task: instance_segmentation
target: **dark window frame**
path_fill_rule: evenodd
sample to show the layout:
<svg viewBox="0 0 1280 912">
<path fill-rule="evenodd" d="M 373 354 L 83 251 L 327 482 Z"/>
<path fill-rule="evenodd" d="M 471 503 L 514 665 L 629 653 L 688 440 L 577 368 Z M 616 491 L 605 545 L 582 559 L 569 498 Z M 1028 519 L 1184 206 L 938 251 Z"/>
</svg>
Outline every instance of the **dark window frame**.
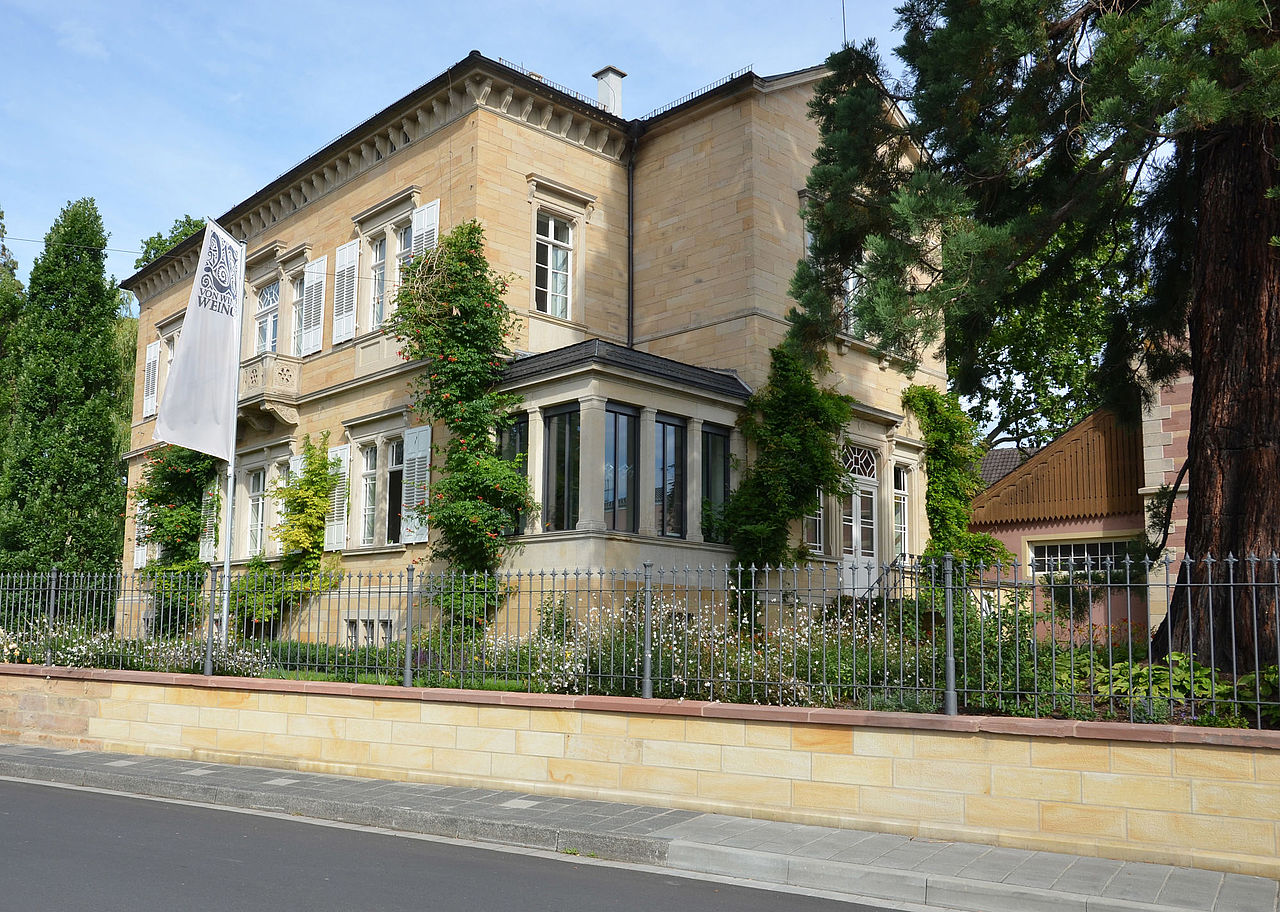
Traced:
<svg viewBox="0 0 1280 912">
<path fill-rule="evenodd" d="M 580 516 L 581 474 L 581 410 L 577 402 L 543 411 L 545 432 L 544 451 L 546 456 L 544 474 L 543 519 L 545 531 L 568 531 L 576 529 Z M 564 489 L 559 488 L 561 479 L 564 483 Z"/>
<path fill-rule="evenodd" d="M 724 510 L 731 491 L 731 432 L 727 427 L 711 424 L 703 424 L 701 442 L 702 491 L 701 530 L 704 541 L 711 543 L 725 543 Z M 723 451 L 717 466 L 713 460 L 709 443 L 713 438 L 722 441 Z M 713 473 L 717 468 L 722 476 L 721 485 L 713 485 Z"/>
<path fill-rule="evenodd" d="M 612 532 L 636 533 L 638 527 L 637 490 L 639 454 L 639 410 L 633 407 L 609 402 L 606 407 L 605 446 L 603 463 L 605 499 L 603 505 L 605 527 Z M 626 427 L 626 449 L 624 471 L 619 471 L 618 430 Z M 618 493 L 620 481 L 625 492 L 621 497 Z M 612 490 L 614 494 L 613 501 L 608 500 L 608 493 Z M 627 506 L 619 506 L 621 501 Z"/>
<path fill-rule="evenodd" d="M 654 509 L 655 531 L 659 537 L 684 538 L 687 534 L 686 510 L 687 492 L 687 423 L 685 419 L 660 413 L 655 419 L 654 432 L 654 492 Z M 671 460 L 666 459 L 669 441 L 674 451 Z"/>
</svg>

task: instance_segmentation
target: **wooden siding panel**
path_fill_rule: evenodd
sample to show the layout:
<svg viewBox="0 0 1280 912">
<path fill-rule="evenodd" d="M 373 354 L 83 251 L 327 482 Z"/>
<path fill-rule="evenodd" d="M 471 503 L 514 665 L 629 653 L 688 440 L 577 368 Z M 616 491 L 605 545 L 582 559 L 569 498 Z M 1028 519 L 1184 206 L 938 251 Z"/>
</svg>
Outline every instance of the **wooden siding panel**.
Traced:
<svg viewBox="0 0 1280 912">
<path fill-rule="evenodd" d="M 1141 511 L 1142 457 L 1140 427 L 1123 424 L 1113 413 L 1101 409 L 1080 422 L 975 498 L 973 525 L 1094 518 Z"/>
</svg>

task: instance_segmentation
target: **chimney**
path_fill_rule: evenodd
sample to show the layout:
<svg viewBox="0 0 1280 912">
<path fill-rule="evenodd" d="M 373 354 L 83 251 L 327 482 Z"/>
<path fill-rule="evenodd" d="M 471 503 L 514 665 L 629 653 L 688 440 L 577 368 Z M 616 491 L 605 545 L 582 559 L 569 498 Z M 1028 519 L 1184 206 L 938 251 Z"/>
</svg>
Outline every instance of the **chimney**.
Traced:
<svg viewBox="0 0 1280 912">
<path fill-rule="evenodd" d="M 597 95 L 599 104 L 609 113 L 618 117 L 622 117 L 622 80 L 627 74 L 612 66 L 607 66 L 593 74 L 598 86 Z"/>
</svg>

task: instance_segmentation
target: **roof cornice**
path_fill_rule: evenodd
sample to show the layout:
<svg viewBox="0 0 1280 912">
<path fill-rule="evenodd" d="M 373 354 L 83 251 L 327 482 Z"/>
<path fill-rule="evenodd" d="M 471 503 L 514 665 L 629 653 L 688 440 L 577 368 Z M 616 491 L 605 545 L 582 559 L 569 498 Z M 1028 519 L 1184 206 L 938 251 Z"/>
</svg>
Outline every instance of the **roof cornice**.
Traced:
<svg viewBox="0 0 1280 912">
<path fill-rule="evenodd" d="M 626 147 L 628 122 L 581 98 L 551 85 L 530 74 L 474 51 L 427 83 L 357 125 L 220 216 L 215 221 L 237 238 L 245 241 L 272 229 L 278 221 L 368 170 L 396 152 L 413 144 L 480 108 L 514 119 L 615 160 L 620 159 Z M 120 283 L 144 300 L 192 273 L 202 234 L 197 233 Z"/>
</svg>

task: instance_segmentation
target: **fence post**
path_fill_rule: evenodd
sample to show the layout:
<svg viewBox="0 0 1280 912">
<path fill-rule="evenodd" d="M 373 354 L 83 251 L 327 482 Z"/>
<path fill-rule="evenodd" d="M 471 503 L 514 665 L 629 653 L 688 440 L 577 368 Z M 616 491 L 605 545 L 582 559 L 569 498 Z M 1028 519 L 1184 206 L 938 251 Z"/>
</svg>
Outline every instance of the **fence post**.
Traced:
<svg viewBox="0 0 1280 912">
<path fill-rule="evenodd" d="M 55 608 L 58 592 L 58 578 L 59 570 L 55 563 L 49 575 L 49 587 L 47 611 L 47 621 L 49 636 L 46 642 L 46 650 L 45 665 L 53 665 L 52 639 L 55 617 Z"/>
<path fill-rule="evenodd" d="M 955 670 L 953 596 L 954 587 L 953 572 L 953 554 L 947 553 L 944 557 L 945 619 L 945 680 L 944 713 L 953 716 L 958 714 L 958 703 Z"/>
<path fill-rule="evenodd" d="M 209 591 L 208 620 L 206 637 L 204 667 L 203 671 L 205 676 L 213 676 L 213 657 L 212 653 L 214 637 L 214 619 L 217 608 L 216 601 L 218 592 L 217 579 L 218 571 L 216 566 L 211 565 L 209 569 Z"/>
<path fill-rule="evenodd" d="M 414 591 L 413 578 L 414 568 L 411 563 L 407 568 L 407 593 L 405 617 L 405 654 L 403 687 L 413 687 L 413 660 L 412 651 L 413 609 Z"/>
<path fill-rule="evenodd" d="M 652 575 L 653 561 L 647 560 L 643 562 L 644 572 L 644 613 L 643 620 L 644 630 L 643 657 L 642 698 L 651 699 L 653 695 L 652 674 Z"/>
</svg>

